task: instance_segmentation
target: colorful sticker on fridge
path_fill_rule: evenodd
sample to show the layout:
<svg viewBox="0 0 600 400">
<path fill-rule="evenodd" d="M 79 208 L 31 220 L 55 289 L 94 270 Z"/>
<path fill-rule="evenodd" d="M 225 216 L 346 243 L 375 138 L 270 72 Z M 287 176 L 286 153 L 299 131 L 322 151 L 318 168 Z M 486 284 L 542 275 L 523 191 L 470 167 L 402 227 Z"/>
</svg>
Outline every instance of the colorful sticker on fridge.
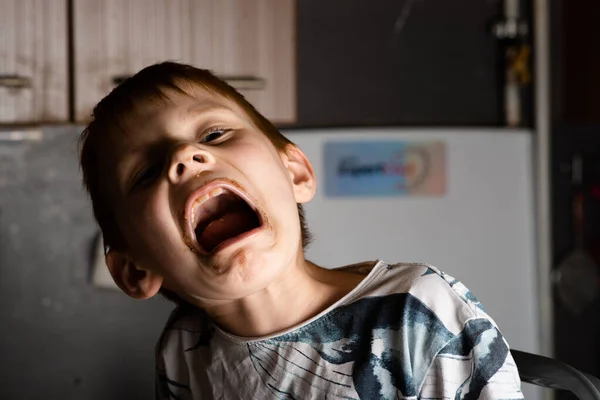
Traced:
<svg viewBox="0 0 600 400">
<path fill-rule="evenodd" d="M 437 141 L 332 141 L 324 144 L 325 195 L 330 197 L 349 196 L 393 196 L 410 195 L 441 196 L 446 192 L 446 148 L 445 143 Z"/>
</svg>

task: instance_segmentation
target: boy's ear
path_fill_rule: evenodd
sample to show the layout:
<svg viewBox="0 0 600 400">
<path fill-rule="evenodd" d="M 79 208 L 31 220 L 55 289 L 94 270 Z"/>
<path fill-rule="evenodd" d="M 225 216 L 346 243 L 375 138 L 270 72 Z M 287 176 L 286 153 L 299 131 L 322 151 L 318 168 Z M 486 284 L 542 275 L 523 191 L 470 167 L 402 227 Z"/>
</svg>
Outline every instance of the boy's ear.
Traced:
<svg viewBox="0 0 600 400">
<path fill-rule="evenodd" d="M 305 203 L 311 200 L 315 195 L 317 187 L 317 183 L 314 170 L 310 162 L 303 152 L 296 145 L 288 145 L 285 150 L 283 157 L 284 163 L 288 170 L 292 182 L 296 200 L 297 203 Z"/>
<path fill-rule="evenodd" d="M 147 299 L 152 297 L 160 290 L 163 280 L 162 276 L 139 266 L 128 256 L 124 253 L 110 249 L 106 256 L 106 264 L 115 282 L 120 289 L 128 295 L 136 299 Z"/>
</svg>

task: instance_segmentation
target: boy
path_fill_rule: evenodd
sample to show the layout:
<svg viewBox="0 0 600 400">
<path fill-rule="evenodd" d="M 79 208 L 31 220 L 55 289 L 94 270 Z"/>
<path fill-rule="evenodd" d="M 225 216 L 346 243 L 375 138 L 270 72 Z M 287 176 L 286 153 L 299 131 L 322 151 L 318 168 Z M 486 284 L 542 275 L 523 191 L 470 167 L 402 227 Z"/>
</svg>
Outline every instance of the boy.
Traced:
<svg viewBox="0 0 600 400">
<path fill-rule="evenodd" d="M 314 170 L 302 152 L 275 129 L 240 94 L 207 71 L 175 63 L 163 63 L 146 68 L 124 82 L 98 104 L 81 139 L 81 164 L 84 178 L 107 249 L 106 261 L 114 281 L 126 294 L 142 300 L 161 293 L 178 303 L 157 346 L 157 397 L 163 399 L 299 399 L 342 398 L 349 399 L 450 398 L 522 399 L 519 376 L 502 334 L 467 289 L 457 281 L 428 265 L 369 262 L 332 270 L 321 268 L 305 259 L 304 251 L 310 239 L 301 204 L 310 201 L 317 189 Z"/>
</svg>

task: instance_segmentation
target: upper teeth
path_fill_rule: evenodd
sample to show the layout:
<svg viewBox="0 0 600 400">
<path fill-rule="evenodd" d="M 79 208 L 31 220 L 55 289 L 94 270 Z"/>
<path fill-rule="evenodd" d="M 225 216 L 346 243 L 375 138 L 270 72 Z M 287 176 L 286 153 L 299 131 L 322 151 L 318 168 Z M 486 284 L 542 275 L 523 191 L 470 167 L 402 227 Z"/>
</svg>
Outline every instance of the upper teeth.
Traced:
<svg viewBox="0 0 600 400">
<path fill-rule="evenodd" d="M 198 215 L 198 209 L 207 201 L 211 198 L 215 197 L 225 192 L 225 189 L 220 187 L 215 189 L 207 193 L 196 199 L 192 207 L 192 213 L 191 217 L 193 226 L 196 224 L 195 218 L 196 219 Z"/>
</svg>

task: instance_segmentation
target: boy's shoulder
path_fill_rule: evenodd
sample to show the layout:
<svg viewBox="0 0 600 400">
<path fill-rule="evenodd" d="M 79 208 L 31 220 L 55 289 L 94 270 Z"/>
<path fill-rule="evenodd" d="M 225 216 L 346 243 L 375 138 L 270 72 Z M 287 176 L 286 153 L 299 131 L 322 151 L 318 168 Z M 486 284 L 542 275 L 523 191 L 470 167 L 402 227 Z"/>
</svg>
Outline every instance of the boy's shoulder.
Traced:
<svg viewBox="0 0 600 400">
<path fill-rule="evenodd" d="M 361 263 L 340 268 L 344 270 L 367 275 L 361 297 L 368 296 L 382 296 L 399 293 L 409 294 L 426 303 L 438 302 L 442 299 L 449 300 L 458 307 L 475 316 L 485 313 L 482 305 L 467 287 L 457 279 L 432 265 L 418 262 L 404 262 L 389 264 L 383 261 L 378 261 L 374 263 Z"/>
<path fill-rule="evenodd" d="M 346 268 L 368 274 L 356 292 L 347 301 L 342 307 L 356 311 L 359 302 L 362 306 L 361 312 L 380 314 L 384 312 L 392 313 L 397 323 L 401 321 L 412 323 L 415 319 L 426 318 L 439 324 L 452 334 L 459 334 L 470 321 L 475 320 L 485 321 L 497 328 L 495 321 L 486 313 L 481 304 L 466 286 L 452 276 L 431 265 L 424 263 L 408 263 L 404 262 L 392 264 L 379 261 L 372 266 L 368 272 L 364 264 L 346 267 Z"/>
</svg>

